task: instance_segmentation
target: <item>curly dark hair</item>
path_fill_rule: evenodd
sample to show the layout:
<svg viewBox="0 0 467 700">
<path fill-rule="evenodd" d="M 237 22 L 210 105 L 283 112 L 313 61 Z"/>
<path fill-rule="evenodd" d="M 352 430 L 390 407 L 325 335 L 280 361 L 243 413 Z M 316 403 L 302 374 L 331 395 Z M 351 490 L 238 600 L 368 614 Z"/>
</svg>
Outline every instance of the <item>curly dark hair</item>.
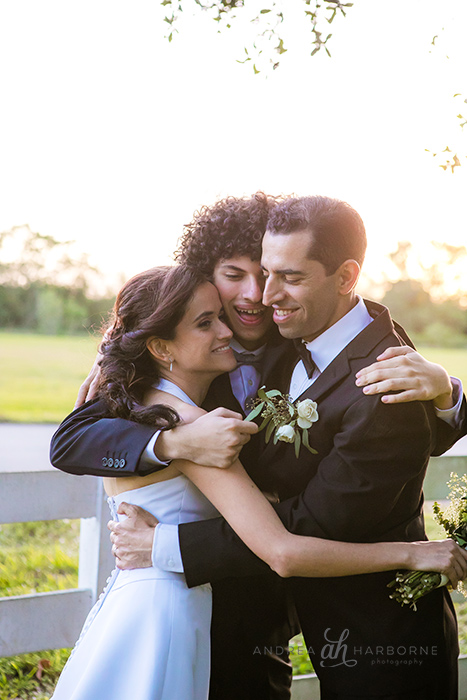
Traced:
<svg viewBox="0 0 467 700">
<path fill-rule="evenodd" d="M 267 227 L 269 232 L 273 234 L 287 234 L 306 230 L 310 231 L 310 247 L 308 253 L 308 258 L 318 261 L 323 265 L 328 275 L 334 274 L 340 265 L 348 259 L 356 260 L 361 266 L 365 257 L 366 247 L 366 234 L 363 222 L 359 214 L 346 202 L 328 197 L 320 196 L 299 197 L 291 197 L 278 204 L 271 212 Z"/>
<path fill-rule="evenodd" d="M 178 262 L 197 269 L 209 278 L 212 278 L 215 266 L 219 261 L 246 255 L 255 261 L 261 259 L 261 245 L 270 213 L 281 198 L 267 195 L 262 192 L 258 192 L 249 198 L 226 197 L 209 207 L 204 205 L 195 215 L 191 223 L 185 226 L 175 258 Z"/>
<path fill-rule="evenodd" d="M 142 402 L 145 393 L 160 375 L 157 364 L 146 345 L 148 339 L 154 336 L 165 340 L 173 340 L 176 329 L 197 289 L 207 279 L 195 269 L 180 266 L 152 268 L 131 278 L 119 292 L 100 350 L 104 354 L 100 364 L 101 370 L 100 397 L 104 399 L 112 416 L 124 418 L 166 429 L 174 427 L 181 419 L 172 408 L 162 405 L 144 406 Z"/>
</svg>

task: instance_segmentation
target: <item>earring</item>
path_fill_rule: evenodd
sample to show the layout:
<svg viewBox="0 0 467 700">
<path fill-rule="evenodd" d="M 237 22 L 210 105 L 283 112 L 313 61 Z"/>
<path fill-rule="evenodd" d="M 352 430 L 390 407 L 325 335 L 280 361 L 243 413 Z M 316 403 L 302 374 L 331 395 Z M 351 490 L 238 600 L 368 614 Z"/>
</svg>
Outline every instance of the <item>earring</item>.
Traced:
<svg viewBox="0 0 467 700">
<path fill-rule="evenodd" d="M 170 361 L 169 371 L 172 372 L 173 364 L 173 360 Z"/>
</svg>

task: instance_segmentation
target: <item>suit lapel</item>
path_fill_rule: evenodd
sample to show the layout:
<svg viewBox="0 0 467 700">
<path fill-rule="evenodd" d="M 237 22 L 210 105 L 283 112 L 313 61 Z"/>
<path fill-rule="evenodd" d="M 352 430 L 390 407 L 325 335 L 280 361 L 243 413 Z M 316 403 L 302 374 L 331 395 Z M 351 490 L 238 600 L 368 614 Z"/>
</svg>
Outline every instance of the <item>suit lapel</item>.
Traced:
<svg viewBox="0 0 467 700">
<path fill-rule="evenodd" d="M 342 383 L 352 370 L 350 361 L 366 358 L 372 354 L 375 348 L 387 335 L 394 334 L 394 327 L 387 308 L 375 302 L 364 300 L 373 321 L 350 342 L 334 359 L 310 387 L 309 387 L 298 397 L 298 401 L 309 398 L 317 402 L 319 412 L 319 403 Z M 288 354 L 279 358 L 279 365 L 270 374 L 270 380 L 267 385 L 268 389 L 277 388 L 284 393 L 288 391 L 292 372 L 297 360 L 296 352 L 292 344 L 292 349 L 288 345 Z M 267 457 L 271 450 L 278 449 L 270 440 L 263 453 L 263 457 Z"/>
</svg>

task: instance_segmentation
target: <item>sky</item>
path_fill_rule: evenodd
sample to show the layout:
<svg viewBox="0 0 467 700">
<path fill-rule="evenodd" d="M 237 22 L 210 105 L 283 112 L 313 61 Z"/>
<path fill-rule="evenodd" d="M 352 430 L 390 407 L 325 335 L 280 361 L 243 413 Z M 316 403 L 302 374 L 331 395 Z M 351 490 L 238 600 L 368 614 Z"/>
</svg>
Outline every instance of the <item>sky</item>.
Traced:
<svg viewBox="0 0 467 700">
<path fill-rule="evenodd" d="M 359 211 L 366 225 L 369 243 L 366 266 L 370 275 L 379 280 L 383 271 L 394 274 L 387 257 L 400 240 L 410 240 L 425 256 L 433 239 L 457 245 L 467 244 L 467 140 L 455 116 L 463 109 L 465 114 L 467 47 L 463 33 L 467 24 L 467 3 L 463 0 L 438 1 L 428 0 L 357 0 L 346 17 L 332 23 L 331 59 L 322 52 L 310 58 L 309 30 L 300 13 L 301 0 L 286 0 L 293 19 L 284 27 L 286 52 L 277 71 L 264 68 L 255 76 L 250 63 L 239 63 L 254 26 L 248 22 L 219 35 L 208 16 L 185 12 L 174 40 L 168 44 L 159 0 L 0 0 L 0 232 L 21 224 L 61 240 L 72 240 L 102 271 L 102 278 L 108 285 L 156 264 L 168 264 L 184 225 L 197 209 L 227 195 L 249 195 L 260 189 L 269 193 L 323 194 L 345 199 Z M 453 174 L 443 171 L 429 151 L 439 153 L 449 144 L 466 162 Z"/>
</svg>

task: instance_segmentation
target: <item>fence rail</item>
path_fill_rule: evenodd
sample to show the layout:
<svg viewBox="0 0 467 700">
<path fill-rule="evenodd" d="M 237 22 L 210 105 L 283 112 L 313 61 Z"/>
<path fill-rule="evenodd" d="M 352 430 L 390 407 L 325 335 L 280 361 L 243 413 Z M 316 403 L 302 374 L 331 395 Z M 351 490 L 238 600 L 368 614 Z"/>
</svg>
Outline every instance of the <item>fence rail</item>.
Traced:
<svg viewBox="0 0 467 700">
<path fill-rule="evenodd" d="M 106 526 L 109 516 L 101 481 L 93 477 L 79 477 L 48 469 L 43 471 L 0 472 L 0 491 L 2 495 L 0 523 L 24 522 L 61 519 L 81 519 L 78 589 L 0 598 L 0 657 L 35 651 L 72 646 L 77 638 L 87 613 L 101 591 L 114 564 Z M 447 497 L 446 483 L 452 471 L 464 474 L 467 470 L 467 456 L 446 456 L 431 459 L 425 483 L 426 500 L 440 500 Z M 294 679 L 292 700 L 313 700 L 319 697 L 319 684 L 315 675 Z M 467 656 L 460 659 L 460 700 L 467 700 Z"/>
<path fill-rule="evenodd" d="M 114 565 L 106 524 L 110 517 L 100 478 L 73 476 L 54 470 L 48 471 L 0 473 L 0 491 L 2 495 L 0 517 L 0 523 L 25 522 L 81 518 L 80 536 L 78 589 L 0 598 L 0 657 L 35 651 L 73 646 L 78 636 L 87 613 L 105 584 L 106 579 Z"/>
</svg>

